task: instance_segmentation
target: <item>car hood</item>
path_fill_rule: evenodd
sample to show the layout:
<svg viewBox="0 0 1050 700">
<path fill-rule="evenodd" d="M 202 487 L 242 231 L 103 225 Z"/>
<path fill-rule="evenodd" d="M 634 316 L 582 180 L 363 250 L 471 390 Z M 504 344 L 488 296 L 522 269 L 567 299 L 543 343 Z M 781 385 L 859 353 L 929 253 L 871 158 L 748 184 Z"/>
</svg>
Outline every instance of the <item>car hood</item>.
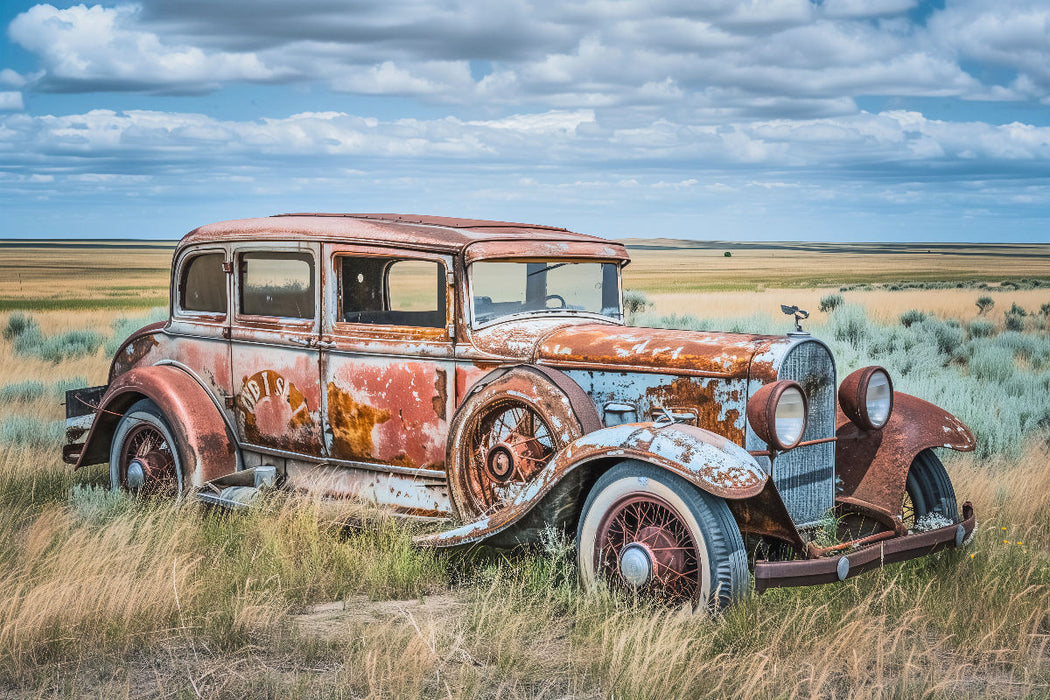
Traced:
<svg viewBox="0 0 1050 700">
<path fill-rule="evenodd" d="M 710 376 L 747 377 L 752 358 L 759 352 L 766 358 L 776 355 L 777 346 L 790 346 L 793 341 L 785 336 L 776 336 L 618 326 L 605 324 L 566 325 L 552 330 L 537 339 L 534 360 L 552 365 L 600 368 L 604 370 L 652 371 Z"/>
</svg>

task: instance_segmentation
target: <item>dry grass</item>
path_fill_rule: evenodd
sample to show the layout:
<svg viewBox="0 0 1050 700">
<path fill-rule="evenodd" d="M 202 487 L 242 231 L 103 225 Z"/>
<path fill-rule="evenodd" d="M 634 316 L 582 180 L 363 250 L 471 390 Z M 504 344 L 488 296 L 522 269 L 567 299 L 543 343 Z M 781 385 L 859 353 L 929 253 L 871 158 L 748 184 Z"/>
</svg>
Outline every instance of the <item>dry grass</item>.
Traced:
<svg viewBox="0 0 1050 700">
<path fill-rule="evenodd" d="M 57 445 L 0 445 L 0 696 L 365 697 L 742 697 L 746 698 L 1050 696 L 1050 471 L 1046 446 L 1034 438 L 1018 460 L 953 457 L 947 464 L 959 494 L 974 501 L 981 520 L 972 549 L 894 566 L 830 587 L 771 591 L 711 620 L 578 591 L 568 544 L 552 539 L 541 551 L 508 558 L 485 550 L 450 557 L 412 549 L 409 531 L 384 519 L 352 533 L 333 526 L 339 515 L 328 503 L 274 500 L 254 513 L 232 517 L 184 504 L 133 501 L 105 493 L 103 468 L 72 473 L 59 461 Z M 73 376 L 104 382 L 108 359 L 103 352 L 55 363 L 14 355 L 10 341 L 0 340 L 0 386 L 31 379 L 51 385 Z M 854 292 L 845 295 L 895 319 L 896 305 L 970 319 L 975 292 Z M 757 306 L 780 302 L 777 293 L 708 293 L 687 298 L 650 294 L 674 312 L 748 314 Z M 47 334 L 93 326 L 105 330 L 127 310 L 33 311 Z M 0 420 L 20 416 L 48 423 L 64 415 L 51 394 L 0 406 Z M 826 290 L 791 289 L 791 304 L 817 300 Z M 95 280 L 101 290 L 116 284 L 113 271 Z M 73 286 L 59 280 L 53 292 L 71 294 Z M 997 311 L 1010 304 L 997 295 Z"/>
<path fill-rule="evenodd" d="M 1002 245 L 922 244 L 744 243 L 626 239 L 633 261 L 625 270 L 626 287 L 659 293 L 728 290 L 754 290 L 759 287 L 780 288 L 825 287 L 856 283 L 981 280 L 992 283 L 1023 278 L 1050 278 L 1050 246 L 1035 244 Z"/>
<path fill-rule="evenodd" d="M 1050 288 L 990 292 L 972 289 L 922 290 L 860 290 L 841 292 L 841 296 L 848 302 L 863 305 L 871 319 L 884 323 L 895 323 L 902 313 L 915 309 L 943 318 L 949 318 L 969 321 L 979 316 L 976 301 L 981 296 L 991 296 L 995 302 L 994 308 L 979 317 L 989 319 L 1001 328 L 1004 323 L 1004 313 L 1015 303 L 1032 313 L 1037 312 L 1042 305 L 1050 302 Z M 782 319 L 780 304 L 796 305 L 809 311 L 813 320 L 824 320 L 827 315 L 819 311 L 820 299 L 830 294 L 839 294 L 838 287 L 820 288 L 774 288 L 743 292 L 709 291 L 647 294 L 653 313 L 658 315 L 689 314 L 704 318 L 738 318 L 758 314 Z"/>
</svg>

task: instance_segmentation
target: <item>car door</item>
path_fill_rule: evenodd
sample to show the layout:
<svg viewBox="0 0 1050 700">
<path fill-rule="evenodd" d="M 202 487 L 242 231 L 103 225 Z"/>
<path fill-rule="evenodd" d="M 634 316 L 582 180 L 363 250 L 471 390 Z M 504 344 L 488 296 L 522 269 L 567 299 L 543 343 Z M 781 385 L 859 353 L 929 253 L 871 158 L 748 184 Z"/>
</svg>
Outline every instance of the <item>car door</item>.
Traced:
<svg viewBox="0 0 1050 700">
<path fill-rule="evenodd" d="M 451 258 L 438 254 L 333 244 L 324 251 L 328 260 L 325 327 L 320 344 L 326 445 L 330 459 L 351 466 L 385 466 L 387 471 L 443 478 L 448 424 L 454 409 L 453 364 Z"/>
<path fill-rule="evenodd" d="M 320 284 L 318 260 L 319 243 L 270 243 L 262 245 L 245 243 L 234 246 L 234 321 L 231 328 L 231 363 L 236 422 L 240 440 L 250 449 L 278 455 L 286 453 L 322 458 L 324 454 L 322 431 L 319 358 L 317 344 L 319 334 Z"/>
</svg>

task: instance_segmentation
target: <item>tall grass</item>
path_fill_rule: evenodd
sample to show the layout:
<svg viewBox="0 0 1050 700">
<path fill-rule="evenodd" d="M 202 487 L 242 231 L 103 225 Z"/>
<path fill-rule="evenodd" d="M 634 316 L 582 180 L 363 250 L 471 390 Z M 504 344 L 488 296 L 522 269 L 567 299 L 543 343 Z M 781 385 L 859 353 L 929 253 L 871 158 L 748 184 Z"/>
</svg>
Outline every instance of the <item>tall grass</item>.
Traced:
<svg viewBox="0 0 1050 700">
<path fill-rule="evenodd" d="M 809 329 L 833 346 L 841 374 L 874 362 L 889 367 L 898 388 L 941 404 L 973 426 L 982 447 L 977 456 L 948 454 L 947 465 L 960 498 L 973 500 L 981 521 L 971 548 L 888 567 L 836 585 L 770 591 L 709 619 L 602 592 L 583 594 L 576 580 L 572 543 L 553 531 L 533 550 L 506 554 L 481 548 L 450 554 L 417 549 L 410 543 L 415 530 L 358 505 L 287 495 L 270 497 L 248 514 L 205 510 L 192 503 L 135 499 L 109 491 L 105 466 L 73 472 L 59 461 L 62 387 L 82 379 L 59 379 L 107 361 L 61 359 L 48 377 L 5 377 L 0 408 L 0 692 L 30 695 L 395 698 L 406 697 L 898 697 L 1047 696 L 1050 692 L 1050 475 L 1044 428 L 1050 384 L 1047 338 L 1037 331 L 1005 332 L 981 318 L 962 325 L 926 316 L 906 325 L 873 323 L 859 308 L 843 302 Z M 755 315 L 726 323 L 679 316 L 640 318 L 643 323 L 782 334 L 785 322 Z M 0 347 L 6 354 L 35 322 L 24 314 Z M 114 325 L 112 339 L 149 321 L 138 317 Z"/>
</svg>

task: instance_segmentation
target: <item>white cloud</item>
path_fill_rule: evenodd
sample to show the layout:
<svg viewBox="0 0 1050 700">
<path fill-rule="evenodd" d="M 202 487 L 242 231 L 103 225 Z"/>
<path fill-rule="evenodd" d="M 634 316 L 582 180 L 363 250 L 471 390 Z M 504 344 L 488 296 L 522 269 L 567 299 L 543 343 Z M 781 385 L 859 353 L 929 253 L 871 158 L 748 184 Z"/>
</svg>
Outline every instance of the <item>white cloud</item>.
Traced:
<svg viewBox="0 0 1050 700">
<path fill-rule="evenodd" d="M 824 0 L 819 7 L 823 15 L 830 17 L 845 18 L 872 17 L 899 14 L 912 9 L 918 5 L 917 0 Z"/>
<path fill-rule="evenodd" d="M 280 177 L 291 163 L 310 168 L 347 167 L 347 159 L 410 159 L 420 167 L 456 162 L 463 171 L 528 169 L 555 163 L 582 172 L 606 169 L 608 164 L 661 163 L 672 173 L 661 178 L 665 182 L 688 182 L 698 167 L 707 172 L 735 172 L 745 165 L 755 171 L 840 172 L 856 179 L 866 169 L 877 168 L 880 181 L 888 175 L 906 179 L 966 160 L 965 178 L 978 171 L 1018 176 L 1017 168 L 1025 164 L 1044 169 L 1050 158 L 1050 128 L 1018 123 L 1000 125 L 939 121 L 908 110 L 817 119 L 754 120 L 716 125 L 682 123 L 659 118 L 642 125 L 623 127 L 606 125 L 590 110 L 524 113 L 493 120 L 464 121 L 457 118 L 376 120 L 339 112 L 303 113 L 284 118 L 247 121 L 221 120 L 201 114 L 98 110 L 83 114 L 63 116 L 10 115 L 0 118 L 0 149 L 13 170 L 83 174 L 100 172 L 93 162 L 105 162 L 113 175 L 170 177 L 172 167 L 187 167 L 238 175 Z"/>
<path fill-rule="evenodd" d="M 286 76 L 267 67 L 252 53 L 207 52 L 198 47 L 185 44 L 173 45 L 163 42 L 156 34 L 136 28 L 138 11 L 129 5 L 112 8 L 78 5 L 61 10 L 47 4 L 34 6 L 14 19 L 7 30 L 11 39 L 39 56 L 46 71 L 46 83 L 58 89 L 208 89 L 228 81 L 273 81 Z"/>
<path fill-rule="evenodd" d="M 0 111 L 20 111 L 24 109 L 22 93 L 18 92 L 7 91 L 5 92 L 0 92 Z"/>
<path fill-rule="evenodd" d="M 17 88 L 21 88 L 26 82 L 25 78 L 15 71 L 8 68 L 0 69 L 0 85 Z"/>
<path fill-rule="evenodd" d="M 916 0 L 756 0 L 697 3 L 624 1 L 568 4 L 523 0 L 503 2 L 398 0 L 343 8 L 322 0 L 304 0 L 295 4 L 243 0 L 166 2 L 143 0 L 137 5 L 57 8 L 40 4 L 17 16 L 8 29 L 12 39 L 37 55 L 46 74 L 38 83 L 42 90 L 205 91 L 229 82 L 322 81 L 337 92 L 408 95 L 472 106 L 537 105 L 559 109 L 592 108 L 664 109 L 677 119 L 709 108 L 713 119 L 769 116 L 772 103 L 786 116 L 834 116 L 852 98 L 871 95 L 944 96 L 993 100 L 1050 98 L 1050 8 L 1009 0 L 998 3 L 959 0 L 929 14 L 927 28 L 907 18 Z M 966 72 L 974 61 L 1005 69 L 997 72 Z"/>
</svg>

